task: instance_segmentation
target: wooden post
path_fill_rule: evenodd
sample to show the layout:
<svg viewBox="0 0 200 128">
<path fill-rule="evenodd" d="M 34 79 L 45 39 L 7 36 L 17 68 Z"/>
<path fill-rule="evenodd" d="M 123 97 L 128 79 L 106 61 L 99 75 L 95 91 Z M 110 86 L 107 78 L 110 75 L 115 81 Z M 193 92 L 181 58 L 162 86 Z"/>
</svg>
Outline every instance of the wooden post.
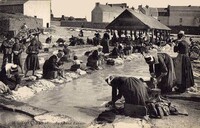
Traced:
<svg viewBox="0 0 200 128">
<path fill-rule="evenodd" d="M 152 31 L 151 43 L 155 43 L 154 37 L 155 31 L 153 28 Z"/>
</svg>

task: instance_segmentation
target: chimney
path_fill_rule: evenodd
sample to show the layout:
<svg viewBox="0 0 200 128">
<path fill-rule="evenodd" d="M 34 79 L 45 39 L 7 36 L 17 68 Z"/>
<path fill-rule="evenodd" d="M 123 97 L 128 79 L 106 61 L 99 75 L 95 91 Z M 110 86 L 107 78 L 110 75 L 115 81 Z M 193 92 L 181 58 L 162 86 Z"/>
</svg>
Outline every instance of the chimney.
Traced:
<svg viewBox="0 0 200 128">
<path fill-rule="evenodd" d="M 100 3 L 98 2 L 96 2 L 96 6 L 99 6 Z"/>
<path fill-rule="evenodd" d="M 147 10 L 149 7 L 147 4 L 146 6 Z"/>
</svg>

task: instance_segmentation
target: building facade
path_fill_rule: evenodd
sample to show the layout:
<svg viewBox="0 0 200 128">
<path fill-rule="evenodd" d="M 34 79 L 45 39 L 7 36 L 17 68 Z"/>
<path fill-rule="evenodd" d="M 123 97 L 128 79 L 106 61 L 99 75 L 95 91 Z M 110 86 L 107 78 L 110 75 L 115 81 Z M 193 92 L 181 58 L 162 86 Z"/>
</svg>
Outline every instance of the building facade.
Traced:
<svg viewBox="0 0 200 128">
<path fill-rule="evenodd" d="M 18 13 L 29 16 L 38 18 L 43 19 L 43 27 L 49 27 L 50 25 L 51 5 L 51 0 L 3 0 L 1 1 L 0 2 L 0 12 L 5 13 L 11 13 L 13 14 Z"/>
<path fill-rule="evenodd" d="M 195 27 L 199 27 L 200 25 L 200 6 L 192 6 L 188 5 L 190 6 L 169 6 L 166 8 L 162 8 L 158 9 L 159 11 L 159 13 L 158 20 L 163 23 L 169 26 L 184 26 Z"/>
<path fill-rule="evenodd" d="M 155 18 L 162 23 L 166 25 L 172 29 L 171 33 L 177 33 L 181 30 L 183 30 L 187 33 L 185 34 L 200 34 L 200 6 L 190 6 L 192 5 L 186 6 L 170 6 L 170 5 L 166 8 L 153 8 L 148 6 L 142 7 L 142 5 L 138 5 L 138 10 L 142 13 L 146 15 L 151 16 Z"/>
<path fill-rule="evenodd" d="M 175 26 L 179 25 L 186 26 L 200 26 L 200 6 L 171 6 L 167 7 L 169 8 L 169 26 Z"/>
<path fill-rule="evenodd" d="M 92 16 L 91 22 L 96 23 L 110 23 L 112 21 L 118 16 L 127 8 L 128 8 L 127 4 L 126 3 L 116 4 L 108 4 L 104 5 L 99 3 L 96 3 L 96 5 L 94 9 L 92 11 L 91 18 Z"/>
</svg>

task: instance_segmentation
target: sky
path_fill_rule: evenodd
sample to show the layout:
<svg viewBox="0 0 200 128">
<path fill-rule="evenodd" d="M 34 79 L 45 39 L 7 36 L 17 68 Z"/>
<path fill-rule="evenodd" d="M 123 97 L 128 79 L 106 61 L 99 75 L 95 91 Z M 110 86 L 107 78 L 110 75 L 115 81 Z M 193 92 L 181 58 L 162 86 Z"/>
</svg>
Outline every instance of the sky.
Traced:
<svg viewBox="0 0 200 128">
<path fill-rule="evenodd" d="M 60 17 L 63 15 L 68 16 L 72 16 L 78 18 L 87 18 L 88 21 L 91 21 L 91 12 L 94 8 L 95 7 L 95 3 L 98 2 L 101 4 L 106 4 L 106 3 L 110 4 L 115 3 L 128 3 L 126 4 L 130 7 L 138 8 L 138 5 L 142 5 L 144 6 L 149 5 L 149 7 L 167 7 L 168 5 L 175 6 L 186 6 L 190 5 L 195 6 L 200 6 L 200 0 L 50 0 L 52 1 L 51 5 L 52 7 L 52 11 L 55 17 Z"/>
</svg>

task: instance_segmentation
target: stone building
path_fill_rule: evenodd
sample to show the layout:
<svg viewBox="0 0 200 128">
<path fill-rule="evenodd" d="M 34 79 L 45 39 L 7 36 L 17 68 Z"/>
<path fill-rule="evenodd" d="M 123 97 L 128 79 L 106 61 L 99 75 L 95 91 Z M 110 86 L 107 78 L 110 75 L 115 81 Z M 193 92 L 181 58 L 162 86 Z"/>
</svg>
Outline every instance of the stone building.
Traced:
<svg viewBox="0 0 200 128">
<path fill-rule="evenodd" d="M 1 0 L 0 3 L 0 12 L 5 13 L 10 13 L 15 14 L 19 13 L 25 15 L 38 18 L 43 19 L 43 27 L 49 27 L 50 25 L 51 6 L 51 0 Z"/>
<path fill-rule="evenodd" d="M 196 27 L 200 26 L 200 6 L 192 6 L 188 5 L 190 6 L 169 6 L 166 8 L 159 8 L 159 13 L 158 20 L 160 20 L 160 22 L 165 22 L 166 25 L 171 26 L 196 26 Z M 167 23 L 166 21 L 167 19 Z"/>
<path fill-rule="evenodd" d="M 138 8 L 138 10 L 144 14 L 151 16 L 157 19 L 162 23 L 166 25 L 172 29 L 172 33 L 176 33 L 181 30 L 183 30 L 188 34 L 200 34 L 200 6 L 170 6 L 170 5 L 166 8 L 153 8 L 148 6 L 142 7 L 141 4 Z"/>
<path fill-rule="evenodd" d="M 91 21 L 94 23 L 110 23 L 112 21 L 127 8 L 128 8 L 127 4 L 126 3 L 116 4 L 108 4 L 104 5 L 97 2 L 95 7 L 92 11 L 92 17 Z"/>
</svg>

